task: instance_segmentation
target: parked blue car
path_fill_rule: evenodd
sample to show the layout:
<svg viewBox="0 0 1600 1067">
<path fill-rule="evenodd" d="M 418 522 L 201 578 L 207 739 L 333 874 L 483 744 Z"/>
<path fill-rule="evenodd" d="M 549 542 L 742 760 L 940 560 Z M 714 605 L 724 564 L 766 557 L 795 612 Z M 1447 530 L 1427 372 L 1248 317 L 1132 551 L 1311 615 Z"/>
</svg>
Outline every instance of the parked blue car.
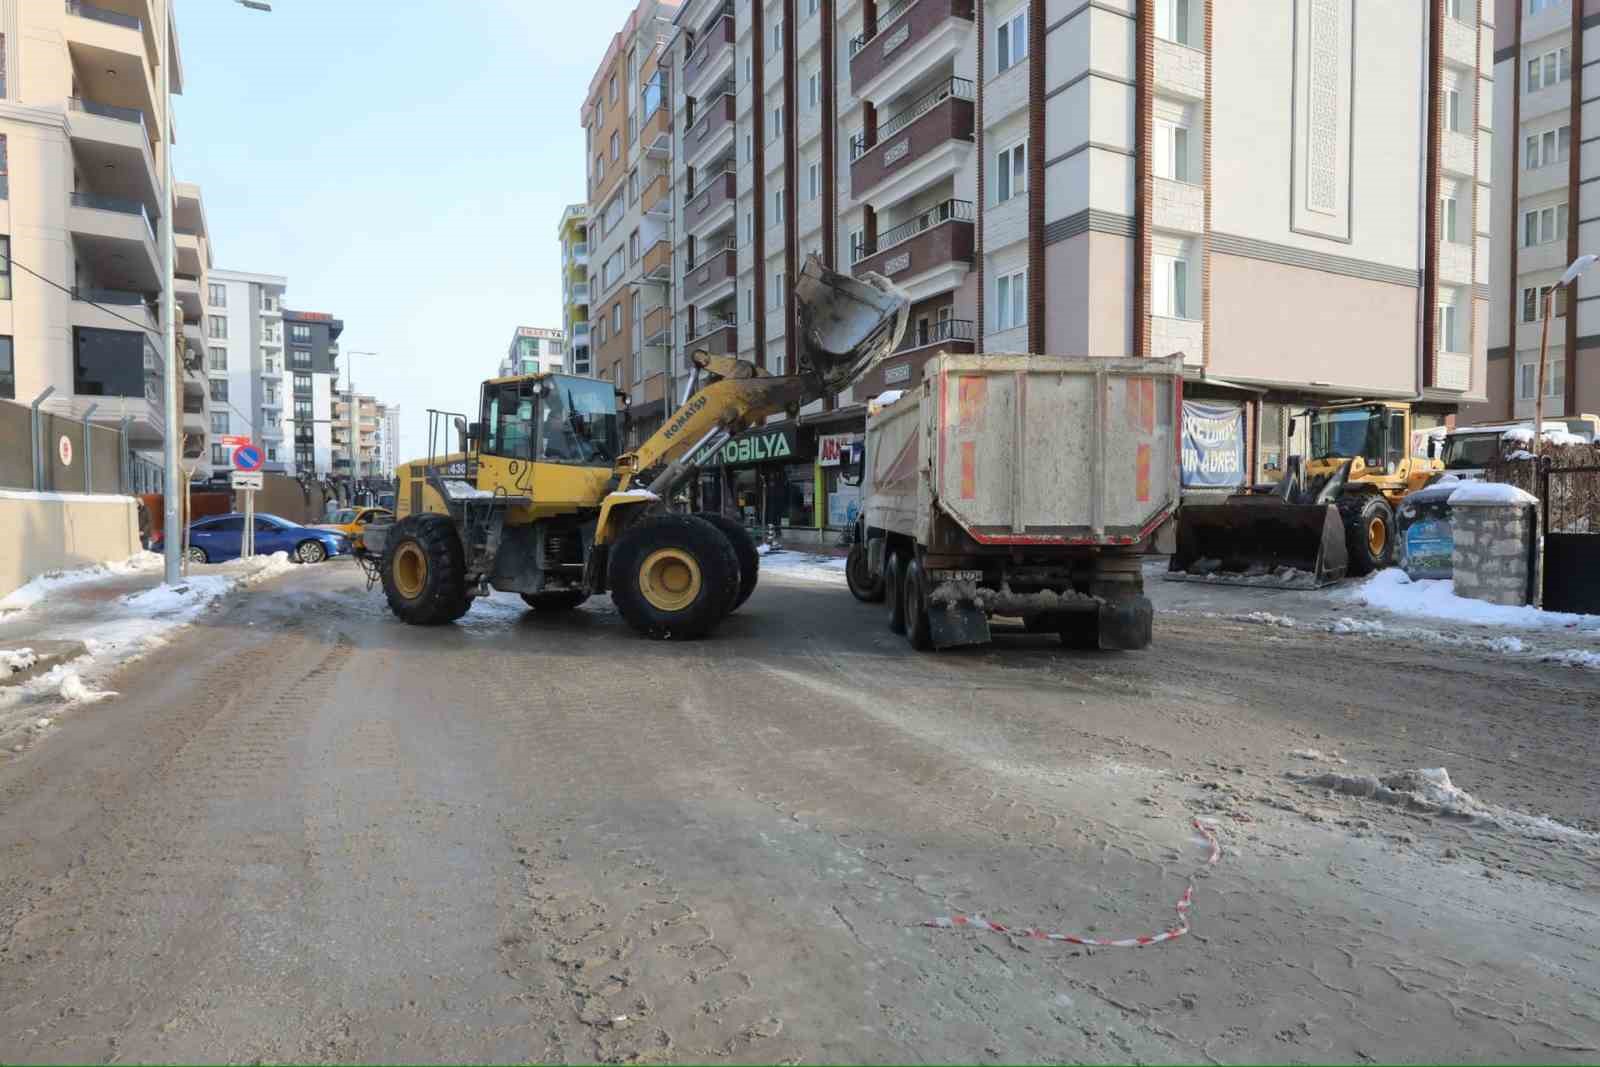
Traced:
<svg viewBox="0 0 1600 1067">
<path fill-rule="evenodd" d="M 256 554 L 264 555 L 284 551 L 296 562 L 315 563 L 350 551 L 350 541 L 340 533 L 293 524 L 275 515 L 259 513 L 254 517 Z M 245 517 L 240 513 L 201 518 L 190 525 L 187 557 L 191 562 L 212 563 L 239 558 L 241 554 Z M 161 552 L 164 546 L 159 540 L 151 546 L 152 551 Z"/>
</svg>

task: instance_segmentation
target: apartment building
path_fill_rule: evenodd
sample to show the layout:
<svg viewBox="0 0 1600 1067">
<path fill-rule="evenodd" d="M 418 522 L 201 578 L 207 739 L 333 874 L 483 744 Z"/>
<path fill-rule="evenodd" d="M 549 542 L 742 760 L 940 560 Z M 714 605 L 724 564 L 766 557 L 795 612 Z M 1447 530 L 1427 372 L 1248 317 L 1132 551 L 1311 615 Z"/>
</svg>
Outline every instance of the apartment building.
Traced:
<svg viewBox="0 0 1600 1067">
<path fill-rule="evenodd" d="M 334 415 L 334 398 L 338 384 L 338 341 L 344 326 L 342 321 L 325 312 L 298 311 L 280 308 L 284 333 L 285 373 L 289 384 L 288 397 L 291 405 L 285 417 L 284 426 L 296 474 L 324 479 L 334 473 L 332 428 Z"/>
<path fill-rule="evenodd" d="M 284 419 L 291 383 L 285 379 L 282 309 L 287 283 L 285 276 L 217 269 L 210 271 L 205 290 L 205 330 L 204 347 L 210 394 L 227 415 L 224 432 L 249 436 L 262 447 L 267 471 L 292 475 L 297 471 Z M 211 461 L 219 469 L 226 469 L 230 459 L 222 445 L 213 444 Z"/>
<path fill-rule="evenodd" d="M 885 273 L 912 295 L 912 322 L 901 348 L 829 411 L 806 411 L 791 425 L 794 463 L 721 481 L 720 492 L 765 525 L 772 510 L 822 518 L 837 490 L 822 468 L 837 433 L 860 429 L 862 401 L 884 389 L 913 387 L 934 352 L 1040 351 L 1118 356 L 1182 355 L 1189 368 L 1186 394 L 1237 406 L 1249 452 L 1240 480 L 1270 475 L 1290 446 L 1285 407 L 1322 397 L 1414 398 L 1426 422 L 1485 399 L 1489 276 L 1492 12 L 1476 0 L 1363 5 L 1358 20 L 1354 0 L 1110 0 L 1082 5 L 1038 0 L 687 0 L 677 17 L 674 44 L 680 350 L 736 351 L 776 372 L 794 365 L 792 278 L 812 250 L 837 269 Z"/>
<path fill-rule="evenodd" d="M 163 214 L 171 214 L 179 228 L 178 288 L 193 290 L 208 255 L 197 189 L 165 189 L 165 159 L 172 138 L 163 89 L 181 93 L 184 81 L 169 0 L 102 0 L 101 4 L 9 1 L 0 4 L 0 247 L 7 260 L 0 282 L 0 395 L 27 401 L 52 388 L 44 408 L 80 418 L 94 405 L 93 420 L 118 425 L 126 418 L 131 447 L 157 453 L 167 430 L 163 387 L 167 348 L 159 319 L 162 293 L 175 280 L 164 277 L 156 225 Z M 209 404 L 203 364 L 192 358 L 181 366 L 188 450 L 205 462 Z M 163 36 L 172 62 L 160 70 Z"/>
<path fill-rule="evenodd" d="M 587 376 L 593 373 L 589 335 L 589 282 L 588 207 L 586 203 L 568 205 L 563 211 L 558 227 L 562 289 L 562 331 L 566 337 L 569 356 L 566 368 L 573 373 Z"/>
<path fill-rule="evenodd" d="M 1587 124 L 1596 95 L 1593 69 L 1600 56 L 1600 4 L 1591 0 L 1497 0 L 1494 6 L 1494 128 L 1511 131 L 1495 144 L 1489 332 L 1485 402 L 1462 411 L 1463 422 L 1532 418 L 1535 404 L 1544 296 L 1578 255 L 1600 250 L 1600 153 L 1600 120 Z M 1556 291 L 1544 380 L 1544 416 L 1600 411 L 1600 276 L 1592 270 L 1571 287 Z"/>
<path fill-rule="evenodd" d="M 395 471 L 400 462 L 400 422 L 401 412 L 400 405 L 379 403 L 378 408 L 378 476 L 386 478 L 393 477 Z"/>
<path fill-rule="evenodd" d="M 333 421 L 330 429 L 333 474 L 352 477 L 359 479 L 378 477 L 382 472 L 384 406 L 373 395 L 346 390 L 339 392 L 333 403 Z M 358 446 L 352 450 L 352 440 L 358 441 Z M 356 420 L 352 430 L 352 414 Z M 352 452 L 356 458 L 352 468 Z"/>
<path fill-rule="evenodd" d="M 632 435 L 640 441 L 663 421 L 671 390 L 673 241 L 672 108 L 666 51 L 678 5 L 664 0 L 641 0 L 608 44 L 579 115 L 586 135 L 587 170 L 589 347 L 593 375 L 609 379 L 626 395 Z"/>
<path fill-rule="evenodd" d="M 515 375 L 563 371 L 567 369 L 567 348 L 564 332 L 559 329 L 519 326 L 514 333 L 505 355 L 500 362 L 498 372 L 500 378 Z"/>
<path fill-rule="evenodd" d="M 173 267 L 175 304 L 182 334 L 179 344 L 184 376 L 182 395 L 183 421 L 182 455 L 184 464 L 195 480 L 206 481 L 227 468 L 225 459 L 219 468 L 216 435 L 231 433 L 226 392 L 219 396 L 216 387 L 207 379 L 204 367 L 205 352 L 203 299 L 213 259 L 201 190 L 194 183 L 174 182 L 173 197 L 174 249 Z"/>
</svg>

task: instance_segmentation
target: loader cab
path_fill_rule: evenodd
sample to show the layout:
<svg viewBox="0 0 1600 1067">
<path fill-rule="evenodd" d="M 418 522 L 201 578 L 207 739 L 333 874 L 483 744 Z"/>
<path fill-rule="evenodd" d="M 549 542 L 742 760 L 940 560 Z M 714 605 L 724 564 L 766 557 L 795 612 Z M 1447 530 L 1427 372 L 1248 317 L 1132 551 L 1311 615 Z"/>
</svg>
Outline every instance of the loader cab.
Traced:
<svg viewBox="0 0 1600 1067">
<path fill-rule="evenodd" d="M 481 421 L 475 428 L 478 454 L 517 461 L 611 468 L 620 450 L 621 436 L 614 389 L 609 382 L 564 375 L 538 375 L 487 381 L 482 390 Z"/>
<path fill-rule="evenodd" d="M 1330 408 L 1312 408 L 1301 415 L 1308 420 L 1309 457 L 1313 464 L 1331 467 L 1340 465 L 1347 460 L 1360 458 L 1366 470 L 1392 476 L 1401 474 L 1409 457 L 1409 438 L 1407 414 L 1404 410 L 1380 404 Z"/>
</svg>

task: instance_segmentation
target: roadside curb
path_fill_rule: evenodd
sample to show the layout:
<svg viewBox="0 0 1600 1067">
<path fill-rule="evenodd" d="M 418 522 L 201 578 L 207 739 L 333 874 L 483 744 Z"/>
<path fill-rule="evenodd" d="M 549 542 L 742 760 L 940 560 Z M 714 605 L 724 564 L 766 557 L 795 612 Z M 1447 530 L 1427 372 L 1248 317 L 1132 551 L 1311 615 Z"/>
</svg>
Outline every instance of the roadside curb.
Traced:
<svg viewBox="0 0 1600 1067">
<path fill-rule="evenodd" d="M 55 667 L 87 654 L 87 646 L 83 641 L 61 640 L 29 641 L 21 646 L 31 650 L 37 658 L 28 668 L 0 676 L 0 688 L 20 685 L 51 670 Z"/>
</svg>

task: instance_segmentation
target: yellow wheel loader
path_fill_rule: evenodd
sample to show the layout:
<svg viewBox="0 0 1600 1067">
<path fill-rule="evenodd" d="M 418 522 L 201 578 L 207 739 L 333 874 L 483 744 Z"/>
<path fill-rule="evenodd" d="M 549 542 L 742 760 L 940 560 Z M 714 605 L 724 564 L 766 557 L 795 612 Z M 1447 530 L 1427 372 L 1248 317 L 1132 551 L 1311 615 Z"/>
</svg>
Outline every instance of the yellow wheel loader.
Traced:
<svg viewBox="0 0 1600 1067">
<path fill-rule="evenodd" d="M 881 275 L 850 277 L 825 269 L 813 255 L 796 281 L 800 356 L 792 374 L 774 377 L 738 359 L 694 352 L 695 380 L 682 405 L 635 451 L 625 451 L 615 388 L 606 381 L 554 373 L 492 379 L 482 384 L 478 420 L 430 410 L 430 457 L 398 468 L 395 521 L 366 527 L 361 559 L 371 582 L 381 581 L 390 608 L 402 621 L 423 625 L 454 621 L 490 589 L 518 593 L 535 612 L 569 611 L 591 596 L 609 592 L 624 619 L 637 631 L 656 638 L 701 637 L 750 596 L 758 578 L 758 553 L 742 525 L 718 514 L 672 514 L 665 504 L 697 471 L 694 461 L 728 438 L 772 416 L 840 391 L 871 364 L 897 347 L 906 325 L 910 301 Z M 434 445 L 450 437 L 452 426 L 463 439 L 459 452 L 437 455 Z"/>
<path fill-rule="evenodd" d="M 1292 587 L 1321 586 L 1349 575 L 1364 575 L 1395 562 L 1395 509 L 1402 497 L 1432 481 L 1444 468 L 1437 458 L 1411 455 L 1412 410 L 1407 403 L 1343 403 L 1307 409 L 1290 422 L 1291 436 L 1301 418 L 1307 421 L 1307 455 L 1291 457 L 1280 482 L 1252 487 L 1217 504 L 1185 504 L 1180 508 L 1176 552 L 1171 559 L 1169 578 Z"/>
</svg>

